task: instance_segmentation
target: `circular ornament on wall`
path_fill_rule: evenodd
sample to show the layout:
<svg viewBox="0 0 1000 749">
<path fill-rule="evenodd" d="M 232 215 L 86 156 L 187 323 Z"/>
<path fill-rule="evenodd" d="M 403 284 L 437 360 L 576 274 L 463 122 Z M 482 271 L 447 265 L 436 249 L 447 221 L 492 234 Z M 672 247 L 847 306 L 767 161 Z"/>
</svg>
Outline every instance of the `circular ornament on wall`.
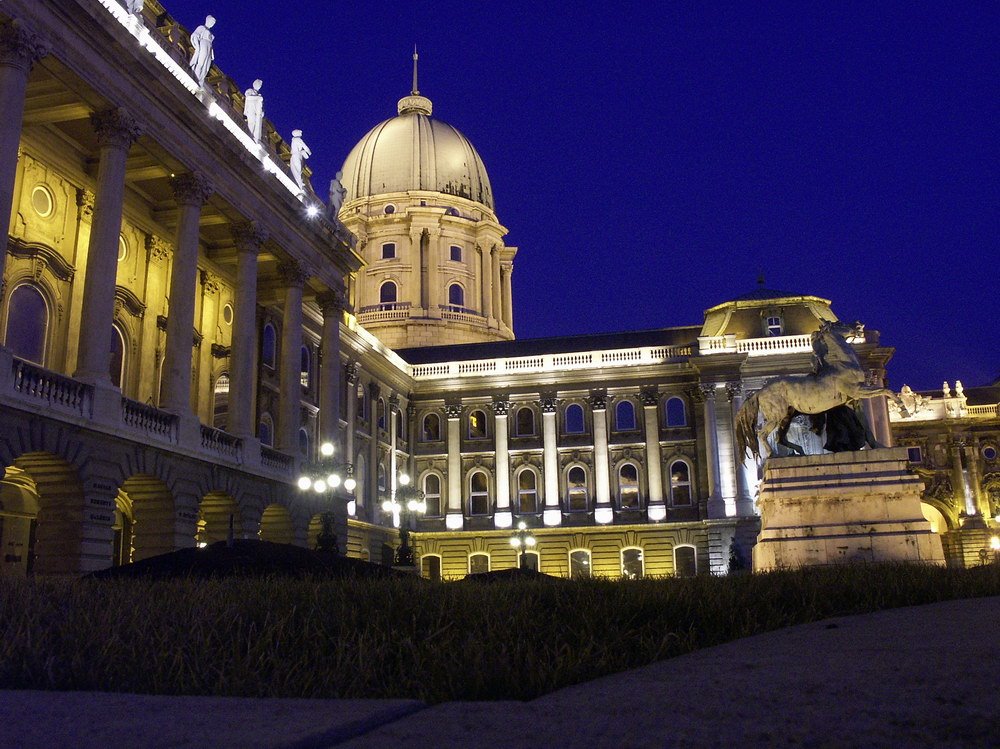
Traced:
<svg viewBox="0 0 1000 749">
<path fill-rule="evenodd" d="M 50 190 L 45 185 L 38 185 L 32 190 L 31 197 L 31 204 L 34 211 L 42 218 L 48 218 L 54 213 L 54 198 Z"/>
</svg>

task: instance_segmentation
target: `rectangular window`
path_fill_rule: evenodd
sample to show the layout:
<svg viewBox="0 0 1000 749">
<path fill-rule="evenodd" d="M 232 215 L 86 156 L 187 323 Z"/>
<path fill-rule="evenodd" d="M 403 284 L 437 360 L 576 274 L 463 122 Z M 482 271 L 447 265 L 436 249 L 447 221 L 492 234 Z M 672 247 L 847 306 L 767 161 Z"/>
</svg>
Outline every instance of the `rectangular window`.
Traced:
<svg viewBox="0 0 1000 749">
<path fill-rule="evenodd" d="M 770 316 L 766 319 L 768 335 L 771 336 L 779 336 L 783 335 L 783 324 L 781 316 Z"/>
<path fill-rule="evenodd" d="M 450 260 L 456 262 L 462 262 L 462 249 L 460 246 L 452 245 L 450 248 Z"/>
<path fill-rule="evenodd" d="M 384 243 L 382 246 L 382 259 L 394 259 L 396 256 L 396 247 L 395 243 Z"/>
<path fill-rule="evenodd" d="M 911 463 L 922 463 L 922 449 L 918 445 L 913 447 L 907 447 L 908 455 L 908 461 Z"/>
</svg>

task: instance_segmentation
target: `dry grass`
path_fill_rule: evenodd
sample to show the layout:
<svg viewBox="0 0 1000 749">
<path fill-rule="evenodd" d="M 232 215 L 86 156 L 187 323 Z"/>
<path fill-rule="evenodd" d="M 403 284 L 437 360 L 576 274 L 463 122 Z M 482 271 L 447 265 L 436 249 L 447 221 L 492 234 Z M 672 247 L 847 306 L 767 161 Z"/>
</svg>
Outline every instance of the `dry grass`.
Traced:
<svg viewBox="0 0 1000 749">
<path fill-rule="evenodd" d="M 144 693 L 299 697 L 411 697 L 433 702 L 458 699 L 529 699 L 561 687 L 755 633 L 832 616 L 959 598 L 1000 594 L 1000 565 L 963 571 L 911 566 L 874 565 L 689 580 L 593 581 L 559 584 L 537 582 L 429 584 L 419 580 L 357 580 L 323 581 L 245 578 L 200 581 L 0 580 L 0 688 L 119 691 Z"/>
</svg>

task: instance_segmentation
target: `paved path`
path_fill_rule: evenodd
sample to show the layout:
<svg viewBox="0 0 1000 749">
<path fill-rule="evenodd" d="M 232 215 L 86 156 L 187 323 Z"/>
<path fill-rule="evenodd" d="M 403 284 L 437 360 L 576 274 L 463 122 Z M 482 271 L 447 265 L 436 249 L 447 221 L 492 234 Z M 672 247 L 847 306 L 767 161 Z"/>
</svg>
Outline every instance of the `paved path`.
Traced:
<svg viewBox="0 0 1000 749">
<path fill-rule="evenodd" d="M 1000 745 L 1000 597 L 949 602 L 828 620 L 751 637 L 555 692 L 532 702 L 450 703 L 429 707 L 415 701 L 345 700 L 264 700 L 126 695 L 94 693 L 0 692 L 0 747 L 311 747 L 436 749 L 498 747 L 514 749 L 533 747 L 627 748 L 720 746 L 837 747 L 845 746 L 982 747 Z"/>
</svg>

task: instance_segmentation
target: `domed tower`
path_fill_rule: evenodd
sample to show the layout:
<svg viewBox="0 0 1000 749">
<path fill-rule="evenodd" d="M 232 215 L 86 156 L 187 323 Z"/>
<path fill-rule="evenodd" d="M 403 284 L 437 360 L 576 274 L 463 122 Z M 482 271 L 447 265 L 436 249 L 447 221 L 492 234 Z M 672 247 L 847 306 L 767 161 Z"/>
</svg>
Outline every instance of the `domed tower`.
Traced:
<svg viewBox="0 0 1000 749">
<path fill-rule="evenodd" d="M 515 248 L 503 244 L 507 230 L 497 221 L 489 178 L 481 158 L 467 138 L 454 127 L 432 117 L 432 102 L 420 94 L 417 85 L 417 55 L 415 51 L 412 93 L 398 101 L 398 115 L 375 126 L 356 145 L 345 159 L 341 182 L 347 193 L 338 217 L 359 239 L 358 245 L 366 263 L 354 282 L 354 302 L 359 322 L 392 348 L 401 348 L 513 339 L 511 284 Z"/>
</svg>

